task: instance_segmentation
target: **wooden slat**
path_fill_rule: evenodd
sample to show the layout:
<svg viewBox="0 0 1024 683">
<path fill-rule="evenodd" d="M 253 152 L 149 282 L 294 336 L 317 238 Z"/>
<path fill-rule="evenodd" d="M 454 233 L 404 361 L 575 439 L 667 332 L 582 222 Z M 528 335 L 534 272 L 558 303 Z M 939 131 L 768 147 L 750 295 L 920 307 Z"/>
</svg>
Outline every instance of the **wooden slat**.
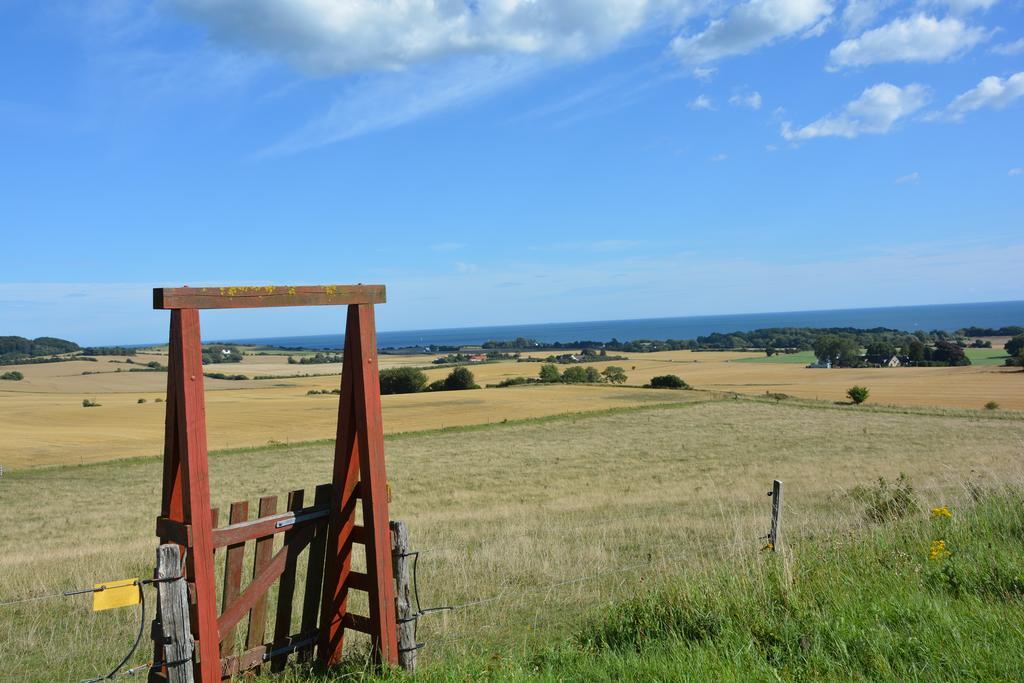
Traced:
<svg viewBox="0 0 1024 683">
<path fill-rule="evenodd" d="M 225 611 L 237 600 L 241 590 L 241 581 L 245 547 L 245 542 L 228 545 L 226 553 L 224 583 L 222 598 L 221 612 Z M 239 501 L 231 504 L 229 521 L 232 525 L 248 520 L 248 501 Z M 235 648 L 235 631 L 233 627 L 220 632 L 222 653 L 232 653 Z"/>
<path fill-rule="evenodd" d="M 370 578 L 366 573 L 354 571 L 350 571 L 347 578 L 347 583 L 348 587 L 367 592 L 371 590 L 372 586 Z"/>
<path fill-rule="evenodd" d="M 293 535 L 289 540 L 274 556 L 267 564 L 262 572 L 257 575 L 233 603 L 219 616 L 218 623 L 220 631 L 224 632 L 239 622 L 255 603 L 283 573 L 289 554 L 298 554 L 309 542 L 315 527 L 309 526 L 304 526 Z"/>
<path fill-rule="evenodd" d="M 283 533 L 294 527 L 303 526 L 308 523 L 323 525 L 327 523 L 329 515 L 329 506 L 316 504 L 312 507 L 265 516 L 237 524 L 233 524 L 213 531 L 213 544 L 215 548 L 256 539 L 261 537 L 278 533 Z M 296 520 L 294 524 L 278 527 L 278 522 L 286 522 L 290 520 Z"/>
<path fill-rule="evenodd" d="M 221 664 L 222 676 L 226 678 L 234 676 L 259 666 L 269 658 L 286 657 L 291 652 L 308 647 L 316 639 L 316 631 L 309 633 L 302 633 L 288 636 L 279 644 L 261 644 L 237 656 L 224 657 Z"/>
<path fill-rule="evenodd" d="M 257 646 L 264 642 L 266 629 L 265 628 L 268 599 L 265 589 L 262 595 L 255 601 L 250 612 L 250 618 L 246 644 L 247 649 Z M 257 578 L 270 561 L 273 550 L 274 536 L 271 534 L 257 539 L 256 544 L 253 571 L 253 579 Z M 277 510 L 277 496 L 266 496 L 259 499 L 259 510 L 260 518 L 275 514 Z M 288 565 L 286 554 L 286 560 L 281 574 Z"/>
<path fill-rule="evenodd" d="M 386 303 L 386 293 L 384 285 L 324 285 L 320 286 L 262 286 L 153 288 L 153 309 L 211 309 L 360 304 Z"/>
<path fill-rule="evenodd" d="M 371 619 L 365 616 L 355 614 L 347 611 L 342 620 L 343 627 L 373 636 L 374 634 Z"/>
<path fill-rule="evenodd" d="M 292 612 L 298 559 L 298 553 L 289 556 L 279 584 L 278 596 L 275 617 L 273 642 L 277 648 L 287 639 L 291 631 Z M 288 500 L 288 509 L 294 512 L 302 508 L 304 496 L 304 490 L 300 489 L 289 493 Z M 273 659 L 271 663 L 271 671 L 278 672 L 283 670 L 287 662 L 287 653 Z M 295 532 L 294 527 L 285 533 L 285 544 Z"/>
<path fill-rule="evenodd" d="M 307 568 L 301 620 L 301 632 L 306 633 L 317 629 L 325 563 L 325 553 L 328 534 L 327 525 L 317 525 L 314 531 L 314 537 L 310 544 L 307 560 Z M 330 505 L 333 490 L 331 484 L 323 484 L 315 488 L 314 505 L 318 507 Z M 298 649 L 296 659 L 301 662 L 310 661 L 312 653 L 312 646 Z"/>
<path fill-rule="evenodd" d="M 350 536 L 353 542 L 365 545 L 367 542 L 367 536 L 365 527 L 358 525 L 354 525 Z"/>
</svg>

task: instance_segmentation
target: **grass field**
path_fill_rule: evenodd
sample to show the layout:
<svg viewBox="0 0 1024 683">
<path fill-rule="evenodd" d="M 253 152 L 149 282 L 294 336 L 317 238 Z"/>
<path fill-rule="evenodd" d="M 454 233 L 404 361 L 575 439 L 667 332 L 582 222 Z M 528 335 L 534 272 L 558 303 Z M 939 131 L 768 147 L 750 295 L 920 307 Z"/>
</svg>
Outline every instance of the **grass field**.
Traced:
<svg viewBox="0 0 1024 683">
<path fill-rule="evenodd" d="M 383 397 L 385 429 L 391 433 L 537 417 L 569 412 L 642 405 L 652 402 L 690 400 L 688 396 L 639 389 L 657 374 L 677 374 L 699 389 L 747 394 L 783 393 L 803 398 L 842 401 L 849 386 L 860 383 L 871 390 L 870 404 L 978 409 L 995 400 L 1003 410 L 1024 410 L 1024 375 L 1019 370 L 980 364 L 964 368 L 806 369 L 803 363 L 761 362 L 772 359 L 753 353 L 678 351 L 628 355 L 627 360 L 598 362 L 593 367 L 622 366 L 629 377 L 626 386 L 533 386 Z M 102 357 L 96 362 L 79 361 L 11 367 L 24 373 L 24 381 L 0 381 L 0 465 L 11 468 L 80 463 L 159 453 L 162 449 L 164 409 L 165 372 L 129 372 L 150 360 L 167 361 L 163 355 L 136 356 L 134 366 L 117 357 Z M 308 391 L 338 388 L 340 365 L 289 365 L 285 356 L 246 356 L 241 364 L 209 366 L 209 372 L 271 376 L 275 379 L 239 381 L 206 379 L 210 447 L 214 449 L 261 446 L 271 442 L 307 441 L 334 437 L 337 396 L 307 396 Z M 540 363 L 508 361 L 471 366 L 479 384 L 494 384 L 513 376 L 536 376 Z M 434 356 L 381 356 L 381 367 L 403 365 L 425 368 L 430 381 L 445 377 L 452 368 L 429 366 Z M 999 350 L 975 349 L 971 355 L 994 355 Z M 84 398 L 101 404 L 97 407 L 82 408 Z"/>
<path fill-rule="evenodd" d="M 387 460 L 393 490 L 392 517 L 409 522 L 414 547 L 420 549 L 419 581 L 423 605 L 457 605 L 488 598 L 489 602 L 422 619 L 423 662 L 505 661 L 579 631 L 581 618 L 598 619 L 611 605 L 686 572 L 714 572 L 723 565 L 757 566 L 770 507 L 765 493 L 774 477 L 786 481 L 785 527 L 792 538 L 844 539 L 863 525 L 863 504 L 849 495 L 851 487 L 908 472 L 924 507 L 947 504 L 956 509 L 969 497 L 965 485 L 1019 480 L 1024 440 L 1024 418 L 1013 413 L 923 409 L 856 408 L 815 402 L 720 398 L 699 391 L 676 393 L 705 399 L 678 406 L 627 408 L 586 416 L 569 416 L 387 437 Z M 154 548 L 153 521 L 159 506 L 160 460 L 144 459 L 8 473 L 0 481 L 0 547 L 11 549 L 0 555 L 0 602 L 149 572 Z M 79 596 L 0 607 L 0 681 L 75 681 L 106 671 L 130 643 L 137 616 L 127 610 L 90 614 L 87 599 Z M 309 444 L 227 452 L 210 458 L 213 500 L 222 509 L 229 501 L 311 487 L 328 479 L 331 445 Z"/>
</svg>

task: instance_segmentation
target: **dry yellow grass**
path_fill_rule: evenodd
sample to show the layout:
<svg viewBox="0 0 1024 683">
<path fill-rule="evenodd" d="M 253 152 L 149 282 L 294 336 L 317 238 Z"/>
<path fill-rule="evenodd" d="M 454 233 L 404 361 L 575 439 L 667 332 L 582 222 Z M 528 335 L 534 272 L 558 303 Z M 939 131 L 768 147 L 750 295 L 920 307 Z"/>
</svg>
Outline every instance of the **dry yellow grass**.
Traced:
<svg viewBox="0 0 1024 683">
<path fill-rule="evenodd" d="M 919 489 L 922 506 L 949 504 L 955 515 L 967 481 L 983 484 L 1020 478 L 1024 420 L 943 415 L 909 415 L 786 402 L 777 405 L 740 399 L 458 431 L 388 438 L 387 465 L 394 493 L 391 516 L 409 522 L 414 548 L 423 549 L 418 578 L 424 607 L 495 598 L 446 615 L 424 616 L 419 629 L 426 659 L 469 650 L 507 653 L 527 641 L 553 639 L 574 626 L 580 615 L 686 568 L 698 569 L 723 561 L 755 562 L 768 523 L 769 501 L 764 495 L 774 477 L 786 481 L 785 534 L 831 534 L 861 522 L 861 506 L 845 493 L 852 486 L 907 471 Z M 12 474 L 0 486 L 0 601 L 148 573 L 154 550 L 153 520 L 159 506 L 159 459 L 142 460 Z M 81 596 L 0 609 L 0 681 L 78 680 L 107 670 L 128 646 L 136 618 L 129 610 L 92 614 Z M 215 505 L 312 486 L 329 478 L 330 445 L 307 445 L 216 455 L 210 460 Z"/>
<path fill-rule="evenodd" d="M 26 375 L 21 382 L 0 382 L 0 463 L 7 468 L 85 462 L 157 453 L 162 449 L 163 406 L 154 402 L 165 394 L 166 374 L 155 372 L 128 372 L 123 358 L 102 357 L 97 361 L 14 366 Z M 629 355 L 628 360 L 593 363 L 599 371 L 608 365 L 624 366 L 630 385 L 642 385 L 658 374 L 677 374 L 697 388 L 757 395 L 770 392 L 828 401 L 844 401 L 846 389 L 857 383 L 871 388 L 869 403 L 978 409 L 994 399 L 1004 410 L 1024 410 L 1024 373 L 1000 367 L 861 369 L 814 370 L 795 364 L 741 363 L 735 361 L 758 353 L 677 351 Z M 240 381 L 206 379 L 210 447 L 216 449 L 328 438 L 333 437 L 336 397 L 305 395 L 309 389 L 332 389 L 339 385 L 338 364 L 310 365 L 288 364 L 285 356 L 246 356 L 243 363 L 210 367 L 208 371 L 257 375 L 283 375 L 301 373 L 326 376 Z M 384 424 L 389 433 L 489 422 L 680 399 L 634 388 L 602 386 L 529 386 L 503 389 L 384 397 Z M 540 363 L 498 362 L 471 365 L 479 384 L 494 384 L 513 376 L 536 376 Z M 380 360 L 384 368 L 402 365 L 426 367 L 435 356 L 384 356 Z M 431 381 L 445 377 L 451 368 L 439 367 L 425 371 Z M 134 359 L 138 364 L 167 357 L 146 355 Z M 82 399 L 96 400 L 101 407 L 84 409 Z"/>
</svg>

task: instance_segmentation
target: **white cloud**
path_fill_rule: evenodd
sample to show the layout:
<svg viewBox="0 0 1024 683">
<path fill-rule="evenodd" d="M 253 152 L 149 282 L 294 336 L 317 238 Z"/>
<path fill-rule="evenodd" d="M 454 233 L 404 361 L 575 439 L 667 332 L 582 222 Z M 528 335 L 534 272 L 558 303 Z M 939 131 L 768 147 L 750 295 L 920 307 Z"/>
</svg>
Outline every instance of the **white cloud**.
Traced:
<svg viewBox="0 0 1024 683">
<path fill-rule="evenodd" d="M 959 56 L 990 36 L 983 28 L 966 26 L 959 18 L 947 17 L 940 20 L 923 14 L 917 14 L 908 18 L 895 20 L 881 27 L 867 31 L 857 38 L 844 40 L 830 52 L 829 69 L 834 70 L 842 67 L 861 66 L 887 62 L 939 62 Z"/>
<path fill-rule="evenodd" d="M 857 99 L 848 103 L 839 114 L 823 117 L 801 128 L 795 130 L 789 122 L 782 123 L 782 136 L 790 142 L 828 136 L 854 138 L 862 134 L 883 134 L 889 132 L 896 122 L 920 109 L 928 100 L 928 90 L 920 84 L 911 84 L 901 88 L 889 83 L 881 83 L 865 89 Z"/>
<path fill-rule="evenodd" d="M 688 104 L 691 109 L 700 110 L 713 110 L 714 108 L 712 99 L 705 95 L 701 94 Z"/>
<path fill-rule="evenodd" d="M 893 4 L 894 0 L 849 0 L 843 10 L 842 15 L 843 24 L 849 32 L 856 32 L 875 22 L 882 12 Z"/>
<path fill-rule="evenodd" d="M 931 120 L 940 119 L 954 121 L 961 121 L 969 113 L 984 108 L 1002 109 L 1024 95 L 1024 72 L 1018 72 L 1004 79 L 996 76 L 989 76 L 981 80 L 977 86 L 959 95 L 943 111 L 929 116 Z"/>
<path fill-rule="evenodd" d="M 590 0 L 559 0 L 555 2 L 536 2 L 532 0 L 345 0 L 172 0 L 185 14 L 202 22 L 216 39 L 280 55 L 306 72 L 335 74 L 371 70 L 398 69 L 455 55 L 519 54 L 579 58 L 612 48 L 657 15 L 674 22 L 687 15 L 691 3 L 680 0 L 605 0 L 597 12 Z"/>
<path fill-rule="evenodd" d="M 1011 56 L 1024 53 L 1024 38 L 1021 38 L 1009 43 L 999 44 L 991 48 L 991 52 L 997 54 L 1005 56 Z"/>
<path fill-rule="evenodd" d="M 729 103 L 734 106 L 742 106 L 757 110 L 761 108 L 762 104 L 762 98 L 758 91 L 754 91 L 748 94 L 735 94 L 729 98 Z"/>
<path fill-rule="evenodd" d="M 920 173 L 915 171 L 911 173 L 897 178 L 894 183 L 898 185 L 917 183 L 920 179 Z"/>
<path fill-rule="evenodd" d="M 465 104 L 527 80 L 542 67 L 531 60 L 506 60 L 491 56 L 464 60 L 458 65 L 441 67 L 425 66 L 396 73 L 378 76 L 368 81 L 351 84 L 344 88 L 327 111 L 261 152 L 256 156 L 269 157 L 292 154 L 402 125 L 444 109 Z"/>
<path fill-rule="evenodd" d="M 716 162 L 720 162 L 724 161 L 728 159 L 728 155 L 724 153 L 719 153 L 710 157 L 710 161 Z"/>
<path fill-rule="evenodd" d="M 718 70 L 714 67 L 705 67 L 697 66 L 699 67 L 694 67 L 692 72 L 694 76 L 699 80 L 706 82 L 710 81 Z"/>
<path fill-rule="evenodd" d="M 1008 175 L 1013 176 L 1024 175 L 1024 167 L 1015 167 L 1017 168 L 1012 168 L 1008 171 Z"/>
<path fill-rule="evenodd" d="M 671 49 L 685 64 L 703 64 L 725 57 L 744 54 L 770 44 L 778 39 L 789 37 L 812 28 L 831 13 L 832 7 L 827 0 L 750 0 L 731 8 L 723 17 L 712 20 L 704 31 L 691 36 L 679 36 L 672 41 Z"/>
</svg>

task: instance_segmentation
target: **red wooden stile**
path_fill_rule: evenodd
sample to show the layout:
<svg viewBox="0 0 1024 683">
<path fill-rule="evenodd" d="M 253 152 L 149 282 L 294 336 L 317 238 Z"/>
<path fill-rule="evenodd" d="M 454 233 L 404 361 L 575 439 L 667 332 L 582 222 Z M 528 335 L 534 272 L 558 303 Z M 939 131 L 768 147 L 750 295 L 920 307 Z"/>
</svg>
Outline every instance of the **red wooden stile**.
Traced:
<svg viewBox="0 0 1024 683">
<path fill-rule="evenodd" d="M 385 301 L 383 285 L 333 286 L 313 287 L 255 287 L 154 289 L 154 308 L 171 310 L 162 506 L 156 529 L 162 543 L 173 542 L 183 545 L 188 556 L 185 570 L 193 603 L 191 621 L 197 656 L 196 678 L 203 683 L 211 683 L 271 659 L 279 671 L 289 652 L 304 652 L 316 641 L 319 659 L 328 666 L 340 660 L 346 628 L 368 633 L 379 661 L 398 664 L 395 607 L 373 305 Z M 288 513 L 276 514 L 276 498 L 261 499 L 259 517 L 248 521 L 243 502 L 233 504 L 229 526 L 216 529 L 211 515 L 199 308 L 246 308 L 295 305 L 348 305 L 334 469 L 328 505 L 319 488 L 314 506 L 302 509 L 302 492 L 293 492 Z M 303 604 L 302 633 L 289 636 L 296 557 L 308 544 L 311 548 Z M 239 585 L 242 553 L 247 541 L 256 541 L 256 559 L 253 578 L 242 591 Z M 223 606 L 218 610 L 214 566 L 214 549 L 227 547 Z M 368 593 L 369 615 L 357 615 L 347 611 L 349 589 L 363 590 Z M 245 651 L 233 656 L 234 630 L 248 612 L 250 619 Z M 365 546 L 367 573 L 352 570 L 352 550 L 356 542 Z M 283 598 L 274 610 L 268 610 L 267 591 L 283 575 Z M 275 614 L 274 641 L 263 643 L 267 614 Z M 273 535 L 284 532 L 284 547 L 273 555 Z M 354 524 L 357 500 L 362 504 L 362 527 Z M 317 594 L 321 594 L 318 625 L 313 611 Z"/>
</svg>

